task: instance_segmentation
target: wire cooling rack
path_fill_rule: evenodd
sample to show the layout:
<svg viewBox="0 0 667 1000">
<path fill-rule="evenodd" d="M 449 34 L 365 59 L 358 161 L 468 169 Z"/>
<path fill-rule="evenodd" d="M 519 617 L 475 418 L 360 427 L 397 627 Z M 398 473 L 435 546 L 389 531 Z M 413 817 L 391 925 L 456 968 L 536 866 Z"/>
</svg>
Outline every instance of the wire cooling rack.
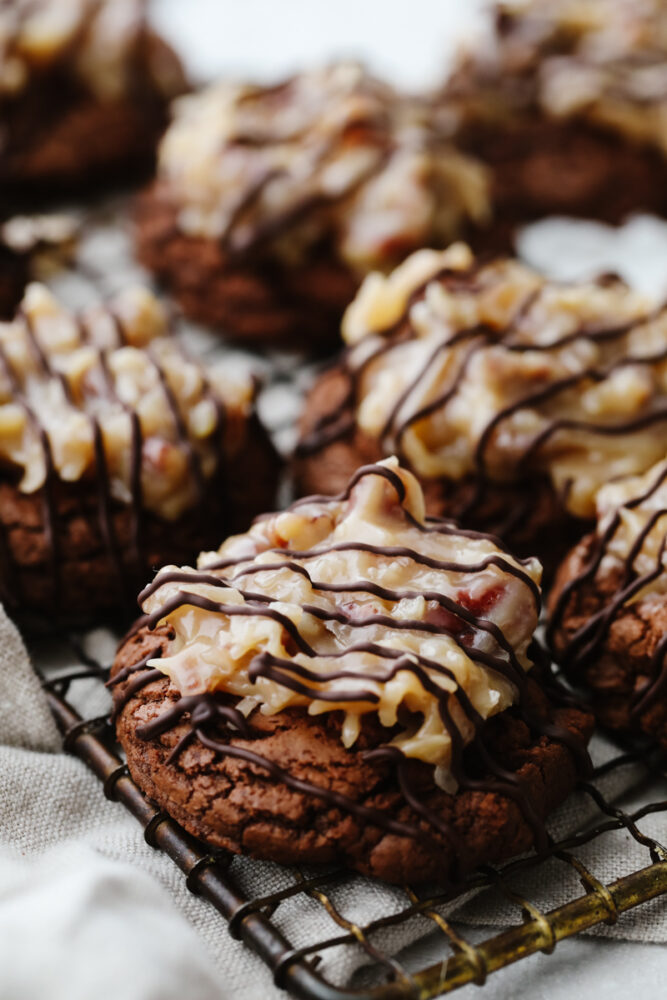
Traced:
<svg viewBox="0 0 667 1000">
<path fill-rule="evenodd" d="M 64 749 L 76 755 L 95 773 L 107 798 L 121 802 L 142 825 L 147 843 L 168 855 L 182 871 L 189 889 L 213 905 L 227 924 L 230 933 L 256 952 L 271 970 L 277 985 L 306 1000 L 391 1000 L 436 997 L 472 982 L 481 986 L 493 972 L 538 952 L 551 953 L 559 941 L 601 924 L 622 921 L 624 913 L 667 892 L 667 850 L 638 826 L 644 817 L 667 812 L 667 766 L 664 757 L 643 747 L 618 750 L 579 789 L 588 806 L 585 827 L 552 842 L 545 857 L 530 856 L 476 872 L 455 892 L 428 895 L 407 885 L 396 893 L 391 911 L 366 921 L 351 918 L 340 902 L 340 891 L 368 892 L 368 882 L 349 872 L 283 870 L 279 889 L 262 895 L 246 891 L 241 868 L 254 862 L 207 848 L 146 799 L 127 772 L 107 713 L 88 718 L 75 692 L 83 685 L 103 686 L 109 667 L 87 652 L 84 634 L 59 633 L 55 638 L 66 647 L 65 661 L 76 665 L 58 674 L 49 655 L 43 678 L 49 702 L 64 739 Z M 80 232 L 77 249 L 70 261 L 39 267 L 40 274 L 69 305 L 79 307 L 108 296 L 129 283 L 150 280 L 133 259 L 125 199 L 120 198 L 78 215 Z M 302 392 L 310 377 L 309 368 L 289 355 L 274 354 L 261 358 L 221 345 L 219 338 L 193 324 L 182 323 L 178 324 L 189 348 L 202 358 L 224 358 L 225 364 L 249 367 L 263 378 L 266 387 L 259 401 L 261 414 L 280 450 L 291 447 Z M 607 837 L 631 839 L 636 848 L 631 871 L 605 885 L 581 859 L 589 847 Z M 450 913 L 458 901 L 476 890 L 482 900 L 501 899 L 506 905 L 509 928 L 486 938 Z M 415 968 L 388 946 L 392 931 L 401 931 L 418 918 L 423 923 L 418 938 L 430 929 L 440 938 L 441 958 L 426 968 Z M 332 932 L 325 940 L 292 942 L 280 915 L 290 906 L 307 923 L 315 905 L 327 913 Z M 632 767 L 632 786 L 642 794 L 623 810 L 617 798 L 604 793 L 609 779 Z M 537 870 L 548 887 L 561 886 L 561 893 L 539 898 L 525 890 L 524 876 Z M 350 969 L 363 965 L 363 970 L 342 982 L 333 980 L 337 966 Z M 355 963 L 342 960 L 352 951 L 357 953 Z"/>
<path fill-rule="evenodd" d="M 594 811 L 585 828 L 552 843 L 544 856 L 528 855 L 501 866 L 484 868 L 473 874 L 454 892 L 427 895 L 408 885 L 400 890 L 402 906 L 361 925 L 351 921 L 336 904 L 335 889 L 343 882 L 363 890 L 367 883 L 352 873 L 334 870 L 306 873 L 284 868 L 284 887 L 263 896 L 245 894 L 235 875 L 237 860 L 225 851 L 211 851 L 150 802 L 134 783 L 120 754 L 108 713 L 85 719 L 71 702 L 79 682 L 104 684 L 110 668 L 86 652 L 83 635 L 67 632 L 56 637 L 65 644 L 72 667 L 58 674 L 42 676 L 49 703 L 63 737 L 64 749 L 80 758 L 99 779 L 104 796 L 122 803 L 141 824 L 147 844 L 167 854 L 184 874 L 188 889 L 213 905 L 226 923 L 230 933 L 254 951 L 269 967 L 278 986 L 305 1000 L 392 1000 L 436 997 L 472 982 L 483 986 L 490 974 L 537 952 L 551 953 L 560 941 L 600 924 L 618 922 L 624 913 L 667 892 L 667 850 L 658 841 L 642 832 L 637 824 L 651 813 L 667 813 L 667 798 L 660 797 L 667 785 L 667 760 L 659 752 L 646 747 L 620 749 L 579 786 Z M 472 890 L 498 892 L 517 914 L 513 927 L 473 942 L 469 930 L 442 912 Z M 383 931 L 400 927 L 418 916 L 441 936 L 442 958 L 425 968 L 410 969 L 377 942 Z M 603 836 L 631 836 L 646 864 L 605 885 L 588 868 L 577 852 Z M 280 908 L 288 902 L 304 907 L 304 920 L 313 904 L 325 908 L 336 933 L 303 946 L 294 945 L 279 926 Z M 523 896 L 517 887 L 521 874 L 540 866 L 546 879 L 560 879 L 568 872 L 571 890 L 565 902 L 550 910 Z M 331 949 L 362 951 L 364 984 L 335 983 L 330 972 L 320 972 Z M 601 787 L 611 774 L 627 767 L 638 769 L 631 784 L 642 791 L 641 803 L 626 811 L 606 796 Z"/>
</svg>

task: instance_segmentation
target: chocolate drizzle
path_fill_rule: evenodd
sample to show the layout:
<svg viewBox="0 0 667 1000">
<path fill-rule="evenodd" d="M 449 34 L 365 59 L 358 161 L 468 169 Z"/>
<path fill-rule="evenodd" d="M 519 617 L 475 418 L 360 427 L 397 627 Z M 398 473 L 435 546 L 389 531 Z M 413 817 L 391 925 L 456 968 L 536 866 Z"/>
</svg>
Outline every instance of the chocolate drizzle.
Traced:
<svg viewBox="0 0 667 1000">
<path fill-rule="evenodd" d="M 219 238 L 222 249 L 232 260 L 263 252 L 292 229 L 298 228 L 305 220 L 319 219 L 322 231 L 317 238 L 324 242 L 334 238 L 335 220 L 331 216 L 332 207 L 348 202 L 365 185 L 379 175 L 401 143 L 398 124 L 402 117 L 393 110 L 405 107 L 405 100 L 364 73 L 353 73 L 349 79 L 335 80 L 336 67 L 331 67 L 328 82 L 294 75 L 277 84 L 268 86 L 247 86 L 233 95 L 233 102 L 240 119 L 220 144 L 221 159 L 240 150 L 251 152 L 255 158 L 249 161 L 239 191 L 227 206 L 225 227 Z M 351 171 L 350 176 L 331 184 L 321 175 L 331 162 L 336 162 L 349 144 L 354 149 L 361 142 L 370 155 L 368 163 Z M 320 107 L 321 115 L 312 114 L 302 123 L 291 121 L 288 128 L 275 112 L 283 105 L 300 105 L 305 79 L 308 84 L 308 102 Z M 264 195 L 278 181 L 294 188 L 285 204 L 276 207 Z M 338 120 L 327 125 L 322 137 L 318 139 L 316 130 L 326 107 L 339 106 Z M 294 174 L 285 158 L 285 149 L 294 146 L 298 171 Z M 429 140 L 425 134 L 421 142 L 426 146 Z M 260 125 L 252 121 L 260 115 Z"/>
<path fill-rule="evenodd" d="M 657 475 L 647 488 L 617 508 L 604 530 L 593 535 L 589 557 L 576 575 L 569 579 L 561 589 L 552 611 L 547 631 L 547 641 L 566 671 L 576 676 L 588 664 L 594 663 L 603 654 L 610 629 L 622 609 L 640 592 L 663 577 L 665 573 L 664 560 L 667 543 L 667 528 L 663 529 L 653 566 L 640 574 L 635 565 L 637 558 L 651 533 L 661 519 L 667 517 L 667 507 L 660 507 L 650 513 L 622 561 L 613 592 L 607 594 L 601 602 L 598 610 L 563 642 L 565 618 L 569 608 L 582 592 L 592 590 L 597 575 L 622 522 L 622 511 L 636 509 L 653 496 L 667 482 L 667 464 L 663 463 Z M 631 696 L 630 717 L 635 724 L 667 689 L 667 637 L 663 637 L 656 645 L 648 667 L 649 680 Z"/>
<path fill-rule="evenodd" d="M 664 305 L 629 321 L 610 325 L 585 323 L 545 344 L 522 337 L 522 326 L 551 285 L 546 283 L 524 296 L 506 326 L 500 329 L 481 324 L 458 330 L 437 342 L 420 367 L 395 400 L 375 441 L 381 455 L 397 454 L 403 464 L 411 467 L 403 445 L 406 433 L 418 423 L 434 416 L 444 419 L 448 406 L 456 400 L 472 362 L 484 351 L 497 345 L 509 353 L 554 353 L 579 342 L 608 345 L 610 359 L 599 366 L 589 366 L 531 388 L 497 410 L 480 431 L 470 456 L 472 471 L 462 476 L 474 486 L 457 516 L 472 518 L 492 497 L 495 482 L 525 484 L 528 493 L 530 483 L 544 475 L 543 449 L 560 434 L 573 434 L 593 439 L 631 436 L 662 425 L 667 442 L 667 399 L 658 395 L 633 417 L 625 419 L 620 415 L 596 421 L 585 416 L 569 418 L 558 413 L 561 397 L 605 381 L 622 368 L 658 365 L 667 360 L 667 345 L 649 354 L 633 353 L 621 342 L 634 328 L 665 317 Z M 338 364 L 347 386 L 342 399 L 337 398 L 331 409 L 319 416 L 297 446 L 296 459 L 308 459 L 339 440 L 354 444 L 357 428 L 357 409 L 363 398 L 363 380 L 374 364 L 406 341 L 418 339 L 420 335 L 413 322 L 412 306 L 426 299 L 428 288 L 439 285 L 452 294 L 462 291 L 475 294 L 486 266 L 479 260 L 463 271 L 444 269 L 427 279 L 413 291 L 400 318 L 385 330 L 369 331 L 366 338 L 344 351 Z M 528 408 L 540 410 L 545 424 L 524 446 L 513 467 L 508 460 L 500 472 L 489 469 L 489 450 L 512 417 Z M 431 388 L 432 369 L 444 353 L 458 350 L 440 383 Z M 497 534 L 519 525 L 530 508 L 530 494 L 526 510 L 513 511 L 508 522 L 491 523 Z M 421 393 L 432 396 L 423 405 L 410 407 L 411 399 Z M 564 506 L 567 499 L 566 492 L 558 500 Z"/>
<path fill-rule="evenodd" d="M 290 178 L 288 167 L 266 165 L 255 177 L 250 170 L 248 183 L 229 213 L 228 223 L 221 237 L 222 247 L 232 257 L 239 257 L 259 251 L 311 216 L 321 215 L 337 203 L 344 202 L 382 171 L 396 147 L 393 131 L 392 116 L 389 111 L 391 102 L 399 104 L 398 98 L 379 87 L 370 78 L 363 76 L 351 88 L 349 82 L 340 93 L 332 92 L 329 101 L 344 100 L 354 95 L 374 99 L 375 108 L 353 106 L 352 118 L 347 117 L 314 147 L 311 132 L 313 122 L 302 128 L 291 127 L 286 133 L 271 133 L 272 116 L 268 115 L 269 131 L 250 131 L 239 123 L 238 130 L 229 136 L 221 152 L 223 156 L 235 147 L 249 147 L 265 151 L 275 144 L 279 150 L 285 143 L 302 144 L 309 161 L 309 176 L 312 182 L 298 183 L 298 178 Z M 362 170 L 354 172 L 345 184 L 328 187 L 314 183 L 330 157 L 336 159 L 352 132 L 357 135 L 362 131 L 364 144 L 376 152 L 372 162 Z M 297 101 L 301 77 L 294 75 L 276 85 L 250 87 L 236 99 L 241 112 L 247 106 Z M 281 180 L 291 182 L 296 188 L 295 194 L 283 208 L 272 209 L 261 200 L 272 183 Z M 252 221 L 252 212 L 260 206 L 259 218 Z M 277 164 L 285 159 L 279 154 Z M 318 86 L 313 81 L 312 90 Z"/>
<path fill-rule="evenodd" d="M 366 183 L 379 174 L 392 154 L 389 147 L 385 152 L 379 144 L 377 160 L 342 191 L 328 193 L 316 192 L 301 195 L 287 208 L 252 226 L 248 225 L 239 233 L 244 215 L 259 202 L 266 188 L 276 179 L 286 174 L 285 170 L 269 170 L 250 188 L 234 209 L 229 225 L 221 240 L 223 247 L 231 258 L 238 259 L 257 252 L 301 223 L 309 216 L 326 211 L 331 205 L 350 197 Z"/>
<path fill-rule="evenodd" d="M 130 487 L 130 506 L 132 521 L 131 537 L 133 562 L 136 567 L 142 566 L 143 561 L 141 540 L 142 536 L 142 483 L 141 479 L 142 465 L 143 435 L 140 421 L 137 413 L 121 399 L 116 391 L 114 380 L 108 366 L 106 354 L 104 350 L 92 344 L 86 324 L 79 320 L 78 327 L 83 342 L 95 348 L 98 362 L 109 398 L 124 410 L 131 422 Z M 117 542 L 111 543 L 113 525 L 110 513 L 108 483 L 100 492 L 104 506 L 101 524 L 106 525 L 105 538 L 107 545 L 112 544 L 116 553 L 113 560 L 118 568 Z M 113 322 L 119 346 L 127 343 L 122 323 L 114 311 L 110 309 L 109 315 Z M 97 457 L 97 441 L 101 436 L 98 422 L 90 417 L 96 429 L 96 459 Z M 103 465 L 102 461 L 98 460 L 98 469 Z M 123 579 L 122 587 L 126 587 Z M 103 449 L 100 458 L 103 458 Z"/>
<path fill-rule="evenodd" d="M 385 613 L 355 617 L 344 603 L 333 610 L 305 603 L 300 606 L 304 616 L 341 623 L 353 632 L 375 622 L 394 632 L 405 630 L 449 637 L 467 657 L 508 680 L 516 693 L 516 705 L 508 711 L 518 714 L 534 735 L 546 735 L 568 747 L 580 764 L 587 756 L 582 742 L 530 708 L 524 668 L 501 628 L 486 616 L 484 602 L 476 608 L 462 597 L 456 600 L 436 591 L 386 589 L 371 578 L 332 583 L 313 579 L 303 562 L 335 552 L 355 551 L 375 555 L 381 560 L 404 559 L 413 564 L 473 578 L 491 566 L 524 587 L 537 618 L 539 590 L 525 569 L 494 551 L 476 562 L 438 560 L 406 546 L 385 546 L 349 541 L 306 550 L 270 549 L 276 560 L 252 565 L 252 557 L 224 558 L 200 571 L 169 570 L 159 576 L 139 595 L 142 602 L 168 583 L 185 585 L 141 621 L 141 627 L 152 629 L 180 607 L 197 607 L 224 616 L 266 617 L 280 624 L 296 652 L 303 654 L 306 662 L 264 651 L 257 653 L 246 668 L 252 683 L 264 678 L 314 701 L 359 707 L 362 714 L 373 711 L 380 698 L 372 685 L 384 686 L 402 672 L 410 672 L 422 688 L 436 700 L 439 715 L 451 741 L 451 772 L 459 788 L 507 796 L 517 803 L 539 850 L 547 846 L 545 823 L 518 775 L 499 764 L 488 745 L 488 723 L 476 709 L 448 666 L 420 652 L 407 651 L 403 646 L 355 639 L 337 650 L 314 648 L 291 619 L 271 605 L 272 597 L 241 589 L 240 583 L 256 574 L 284 570 L 306 578 L 315 592 L 371 594 L 390 604 L 422 596 L 434 610 L 431 619 L 407 620 Z M 221 755 L 249 761 L 288 787 L 338 807 L 397 835 L 433 842 L 433 829 L 447 839 L 465 868 L 465 848 L 449 823 L 428 805 L 428 795 L 435 791 L 431 776 L 425 783 L 430 790 L 425 800 L 411 776 L 415 765 L 423 778 L 429 765 L 408 760 L 396 745 L 384 745 L 362 752 L 363 758 L 395 773 L 401 795 L 418 820 L 400 823 L 386 812 L 369 808 L 339 793 L 299 780 L 246 744 L 255 738 L 251 724 L 230 703 L 230 695 L 218 692 L 178 698 L 170 708 L 136 730 L 141 739 L 151 740 L 178 724 L 187 723 L 186 731 L 169 755 L 169 763 L 177 764 L 180 752 L 194 740 Z M 402 518 L 425 533 L 458 534 L 451 522 L 433 520 L 421 525 L 405 507 L 406 487 L 400 476 L 390 467 L 371 465 L 360 468 L 344 491 L 335 498 L 308 497 L 298 501 L 291 507 L 348 500 L 355 486 L 366 476 L 382 477 L 396 493 Z M 126 684 L 116 697 L 116 715 L 142 687 L 165 675 L 147 665 L 150 655 L 116 675 L 111 684 Z M 244 598 L 244 604 L 225 604 L 188 590 L 187 583 L 235 588 Z M 378 658 L 377 667 L 336 666 L 338 661 L 358 652 Z M 474 756 L 484 778 L 467 767 L 470 751 Z M 460 720 L 472 734 L 472 745 L 467 752 Z M 310 659 L 332 663 L 326 671 L 309 667 Z M 327 681 L 350 681 L 349 685 L 323 687 Z M 489 538 L 466 530 L 466 538 Z"/>
<path fill-rule="evenodd" d="M 87 323 L 82 318 L 75 318 L 80 345 L 93 348 L 106 395 L 112 406 L 125 413 L 130 423 L 129 488 L 130 535 L 128 552 L 118 536 L 115 515 L 123 505 L 113 496 L 105 448 L 103 428 L 98 418 L 91 412 L 86 413 L 86 403 L 75 401 L 68 378 L 52 364 L 28 313 L 22 309 L 18 312 L 36 368 L 48 380 L 57 381 L 67 402 L 85 413 L 90 424 L 93 447 L 92 479 L 97 497 L 97 520 L 101 539 L 114 575 L 119 602 L 129 608 L 133 605 L 138 582 L 146 572 L 145 547 L 147 529 L 142 484 L 144 434 L 138 413 L 118 393 L 108 362 L 110 352 L 129 344 L 122 320 L 109 305 L 104 312 L 113 325 L 116 344 L 110 348 L 101 347 L 95 340 Z M 39 440 L 45 471 L 44 485 L 40 489 L 43 514 L 43 529 L 49 558 L 53 605 L 57 611 L 62 600 L 63 534 L 60 524 L 59 494 L 63 488 L 55 464 L 49 436 L 23 389 L 21 378 L 12 365 L 8 353 L 0 342 L 0 370 L 8 383 L 11 399 L 22 407 Z M 191 514 L 194 518 L 206 495 L 206 484 L 201 455 L 190 439 L 180 407 L 161 364 L 150 345 L 141 352 L 152 366 L 163 392 L 165 404 L 172 417 L 178 445 L 187 456 L 196 495 Z M 21 574 L 13 555 L 7 525 L 2 525 L 0 551 L 3 597 L 12 606 L 20 606 L 29 595 L 23 593 Z M 223 431 L 226 416 L 225 405 L 203 377 L 203 394 L 214 402 L 217 416 L 215 425 L 208 440 L 215 446 L 217 464 L 216 474 L 222 480 L 224 450 Z"/>
<path fill-rule="evenodd" d="M 204 91 L 195 104 L 176 113 L 158 160 L 158 181 L 173 205 L 203 208 L 209 223 L 196 226 L 199 235 L 216 241 L 229 263 L 254 255 L 261 263 L 294 269 L 295 258 L 333 257 L 350 279 L 374 265 L 385 269 L 422 245 L 446 245 L 470 222 L 476 223 L 487 207 L 486 179 L 478 162 L 452 151 L 451 137 L 431 112 L 427 98 L 403 95 L 353 64 L 341 63 L 292 76 L 273 87 L 222 85 Z M 389 225 L 364 225 L 366 213 L 383 210 L 367 203 L 364 192 L 387 175 L 399 196 L 404 182 L 403 162 L 414 156 L 416 167 L 407 183 L 418 190 L 424 218 L 416 224 L 407 202 Z M 218 209 L 212 222 L 199 192 L 183 179 L 183 163 L 201 162 Z M 213 141 L 216 160 L 201 159 L 199 136 L 204 131 Z M 185 141 L 170 142 L 173 134 Z"/>
</svg>

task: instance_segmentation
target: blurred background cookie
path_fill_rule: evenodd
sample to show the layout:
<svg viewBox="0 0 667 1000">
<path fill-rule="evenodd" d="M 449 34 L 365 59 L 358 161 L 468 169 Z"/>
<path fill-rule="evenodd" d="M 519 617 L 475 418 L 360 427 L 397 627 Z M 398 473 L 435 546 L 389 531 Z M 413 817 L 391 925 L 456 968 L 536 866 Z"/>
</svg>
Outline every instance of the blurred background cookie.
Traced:
<svg viewBox="0 0 667 1000">
<path fill-rule="evenodd" d="M 143 0 L 15 0 L 0 7 L 0 213 L 15 208 L 17 198 L 52 200 L 58 193 L 78 194 L 97 185 L 106 188 L 150 167 L 158 138 L 164 126 L 167 102 L 186 87 L 178 57 L 148 26 Z"/>
<path fill-rule="evenodd" d="M 633 211 L 667 212 L 667 10 L 661 0 L 586 0 L 532 0 L 526 3 L 500 3 L 495 6 L 495 23 L 490 33 L 478 37 L 459 58 L 440 97 L 441 114 L 456 121 L 456 135 L 463 148 L 489 165 L 493 175 L 493 201 L 498 223 L 505 225 L 553 214 L 583 216 L 617 222 Z"/>
<path fill-rule="evenodd" d="M 385 272 L 421 245 L 441 246 L 489 220 L 486 169 L 454 148 L 447 136 L 436 129 L 426 102 L 404 96 L 354 63 L 340 63 L 294 75 L 274 87 L 220 82 L 175 103 L 171 123 L 160 146 L 156 181 L 140 201 L 137 218 L 137 246 L 140 259 L 175 295 L 186 314 L 246 343 L 290 344 L 314 351 L 337 341 L 339 318 L 365 273 L 376 268 Z"/>
<path fill-rule="evenodd" d="M 0 584 L 7 607 L 18 611 L 37 610 L 50 616 L 89 617 L 101 610 L 122 610 L 132 606 L 138 584 L 153 567 L 167 560 L 184 561 L 219 538 L 221 531 L 238 531 L 273 500 L 277 473 L 277 457 L 254 413 L 255 386 L 251 379 L 226 375 L 219 365 L 204 366 L 186 356 L 168 327 L 164 310 L 147 290 L 135 287 L 78 317 L 65 308 L 40 284 L 30 285 L 14 321 L 0 324 Z"/>
</svg>

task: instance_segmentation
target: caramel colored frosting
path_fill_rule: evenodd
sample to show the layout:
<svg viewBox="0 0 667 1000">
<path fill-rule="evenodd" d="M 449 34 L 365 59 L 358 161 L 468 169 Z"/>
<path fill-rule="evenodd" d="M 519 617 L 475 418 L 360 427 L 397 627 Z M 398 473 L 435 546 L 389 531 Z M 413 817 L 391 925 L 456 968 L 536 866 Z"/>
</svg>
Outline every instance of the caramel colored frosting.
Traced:
<svg viewBox="0 0 667 1000">
<path fill-rule="evenodd" d="M 572 515 L 593 517 L 597 489 L 613 477 L 644 472 L 667 452 L 667 309 L 655 309 L 649 300 L 616 279 L 560 284 L 547 279 L 514 259 L 478 262 L 464 244 L 454 244 L 447 252 L 419 251 L 388 276 L 369 274 L 344 318 L 343 335 L 350 348 L 344 361 L 354 382 L 354 418 L 361 432 L 380 442 L 385 454 L 398 453 L 420 477 L 511 482 L 537 474 L 548 476 Z"/>
<path fill-rule="evenodd" d="M 100 473 L 101 454 L 111 496 L 117 500 L 138 505 L 167 519 L 174 519 L 196 501 L 200 480 L 213 477 L 224 454 L 236 454 L 244 443 L 255 390 L 249 378 L 230 379 L 218 366 L 206 368 L 186 357 L 169 331 L 165 311 L 148 289 L 128 289 L 107 306 L 95 308 L 78 318 L 59 303 L 43 285 L 31 284 L 13 322 L 0 323 L 0 457 L 5 467 L 18 474 L 19 489 L 27 494 L 39 490 L 52 474 L 69 483 Z"/>
<path fill-rule="evenodd" d="M 630 477 L 608 484 L 600 490 L 597 499 L 597 534 L 599 539 L 604 539 L 604 551 L 599 568 L 603 574 L 621 568 L 635 579 L 646 580 L 646 587 L 635 589 L 626 596 L 628 601 L 642 600 L 648 593 L 667 593 L 667 460 L 662 460 L 641 476 Z"/>
<path fill-rule="evenodd" d="M 137 60 L 142 52 L 148 60 L 146 68 L 151 72 L 155 86 L 167 95 L 180 91 L 183 83 L 178 67 L 172 59 L 154 58 L 146 43 L 145 0 L 13 0 L 0 5 L 0 100 L 17 96 L 55 68 L 60 69 L 91 91 L 97 99 L 110 101 L 131 97 Z"/>
<path fill-rule="evenodd" d="M 489 45 L 469 56 L 453 79 L 452 97 L 461 99 L 464 117 L 499 118 L 537 108 L 557 118 L 579 116 L 616 131 L 634 141 L 655 145 L 667 153 L 667 7 L 662 0 L 533 0 L 529 2 L 501 3 L 496 6 L 496 31 Z"/>
<path fill-rule="evenodd" d="M 258 520 L 246 534 L 229 538 L 217 552 L 201 554 L 197 569 L 165 567 L 141 596 L 151 625 L 168 624 L 175 634 L 167 654 L 148 663 L 168 675 L 184 696 L 221 690 L 241 700 L 238 706 L 246 715 L 256 708 L 269 715 L 291 706 L 303 706 L 311 715 L 343 711 L 342 741 L 348 747 L 355 745 L 364 715 L 375 714 L 383 726 L 392 728 L 387 744 L 406 755 L 437 765 L 440 784 L 450 785 L 452 748 L 471 741 L 477 725 L 516 702 L 531 662 L 527 651 L 538 619 L 540 564 L 535 560 L 518 561 L 500 549 L 492 537 L 459 530 L 450 522 L 425 518 L 422 490 L 416 479 L 393 459 L 360 469 L 339 497 L 307 497 L 283 512 Z"/>
<path fill-rule="evenodd" d="M 442 245 L 459 234 L 466 220 L 482 221 L 488 213 L 486 173 L 480 165 L 459 153 L 430 125 L 424 105 L 400 96 L 355 64 L 342 63 L 298 75 L 273 88 L 221 82 L 179 100 L 159 152 L 158 177 L 180 209 L 178 220 L 183 233 L 219 240 L 232 255 L 259 248 L 288 262 L 296 262 L 325 241 L 353 270 L 385 269 L 420 245 Z"/>
<path fill-rule="evenodd" d="M 604 662 L 607 670 L 619 659 L 627 662 L 632 684 L 623 681 L 621 667 L 618 675 L 626 686 L 623 697 L 630 723 L 642 723 L 643 715 L 664 701 L 667 682 L 667 635 L 662 628 L 667 581 L 667 462 L 664 458 L 642 475 L 622 478 L 605 485 L 598 493 L 596 530 L 565 564 L 565 575 L 556 589 L 546 635 L 548 642 L 562 666 L 574 678 L 595 677 L 595 663 Z M 570 620 L 571 608 L 575 613 L 574 626 Z M 614 630 L 619 619 L 623 627 Z"/>
</svg>

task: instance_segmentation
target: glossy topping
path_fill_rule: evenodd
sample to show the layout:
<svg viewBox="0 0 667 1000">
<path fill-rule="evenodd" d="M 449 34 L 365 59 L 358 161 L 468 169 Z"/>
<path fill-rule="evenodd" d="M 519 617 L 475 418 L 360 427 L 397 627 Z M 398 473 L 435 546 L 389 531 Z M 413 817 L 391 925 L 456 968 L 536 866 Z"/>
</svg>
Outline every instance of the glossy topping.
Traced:
<svg viewBox="0 0 667 1000">
<path fill-rule="evenodd" d="M 588 620 L 563 644 L 559 642 L 559 658 L 568 668 L 591 663 L 603 652 L 605 641 L 615 617 L 631 604 L 655 602 L 662 606 L 667 589 L 667 460 L 662 460 L 644 474 L 610 483 L 600 490 L 597 500 L 598 523 L 588 557 L 577 574 L 565 584 L 552 610 L 549 625 L 549 638 L 552 645 L 572 596 L 583 588 L 604 594 L 597 612 L 587 616 Z M 631 705 L 632 715 L 638 716 L 649 707 L 667 683 L 664 661 L 667 653 L 667 637 L 657 632 L 648 672 L 649 680 L 634 693 Z M 637 632 L 630 639 L 640 645 L 644 638 Z"/>
<path fill-rule="evenodd" d="M 452 97 L 462 99 L 464 114 L 498 120 L 515 111 L 528 112 L 536 108 L 556 118 L 581 117 L 619 132 L 633 140 L 658 146 L 667 153 L 667 8 L 662 0 L 533 0 L 521 3 L 501 3 L 496 6 L 496 30 L 490 45 L 469 59 L 452 82 Z"/>
<path fill-rule="evenodd" d="M 293 263 L 326 240 L 352 268 L 388 267 L 418 245 L 447 243 L 468 219 L 480 221 L 487 213 L 487 188 L 484 168 L 455 151 L 428 123 L 425 109 L 416 101 L 405 99 L 354 64 L 344 63 L 298 75 L 272 88 L 220 82 L 176 102 L 174 119 L 163 140 L 159 155 L 158 176 L 179 208 L 178 222 L 183 233 L 220 240 L 232 255 L 260 249 Z"/>
<path fill-rule="evenodd" d="M 204 482 L 218 470 L 223 451 L 234 454 L 242 447 L 254 394 L 250 379 L 230 379 L 220 367 L 203 368 L 185 356 L 168 329 L 166 314 L 149 290 L 134 287 L 121 294 L 108 306 L 95 308 L 78 318 L 61 305 L 43 285 L 31 284 L 14 321 L 0 324 L 0 460 L 18 475 L 20 491 L 33 494 L 55 475 L 68 483 L 103 474 L 110 498 L 145 509 L 171 521 L 197 501 Z"/>
<path fill-rule="evenodd" d="M 643 475 L 615 481 L 602 488 L 597 496 L 598 536 L 605 539 L 601 571 L 605 572 L 621 566 L 631 572 L 635 578 L 652 577 L 647 585 L 651 593 L 663 593 L 667 591 L 667 554 L 665 550 L 667 541 L 667 461 L 663 460 Z M 640 600 L 645 594 L 640 589 L 631 596 L 630 600 Z"/>
<path fill-rule="evenodd" d="M 150 57 L 150 50 L 145 48 L 147 33 L 144 0 L 14 0 L 0 4 L 0 101 L 20 95 L 36 81 L 54 69 L 61 70 L 87 88 L 100 100 L 116 100 L 128 96 L 132 91 L 137 60 L 143 52 Z M 167 93 L 181 88 L 180 73 L 171 59 L 152 59 L 149 67 L 155 84 Z"/>
<path fill-rule="evenodd" d="M 370 274 L 344 317 L 343 334 L 350 348 L 344 360 L 351 377 L 350 406 L 355 427 L 380 443 L 385 454 L 397 453 L 420 477 L 459 480 L 471 474 L 479 482 L 512 482 L 538 474 L 547 476 L 572 515 L 592 517 L 596 490 L 610 478 L 644 471 L 667 452 L 667 309 L 655 309 L 649 301 L 614 278 L 568 285 L 552 282 L 515 260 L 501 259 L 486 264 L 476 261 L 467 247 L 458 243 L 445 252 L 419 251 L 387 277 Z M 314 449 L 350 428 L 343 421 L 324 421 L 303 449 Z"/>
<path fill-rule="evenodd" d="M 356 742 L 363 715 L 376 712 L 381 724 L 394 730 L 388 743 L 393 750 L 436 765 L 439 783 L 450 786 L 452 755 L 473 738 L 479 723 L 518 701 L 526 671 L 532 665 L 527 651 L 538 619 L 540 566 L 536 560 L 518 561 L 500 549 L 492 537 L 459 530 L 450 522 L 425 518 L 422 492 L 415 478 L 392 459 L 359 470 L 343 493 L 333 498 L 309 497 L 256 523 L 247 534 L 232 537 L 215 553 L 202 554 L 197 569 L 165 567 L 140 597 L 150 625 L 168 624 L 175 633 L 167 654 L 147 664 L 169 676 L 185 698 L 220 691 L 240 699 L 236 707 L 247 716 L 257 706 L 268 715 L 298 704 L 314 715 L 340 710 L 345 714 L 341 738 L 348 748 Z"/>
</svg>

